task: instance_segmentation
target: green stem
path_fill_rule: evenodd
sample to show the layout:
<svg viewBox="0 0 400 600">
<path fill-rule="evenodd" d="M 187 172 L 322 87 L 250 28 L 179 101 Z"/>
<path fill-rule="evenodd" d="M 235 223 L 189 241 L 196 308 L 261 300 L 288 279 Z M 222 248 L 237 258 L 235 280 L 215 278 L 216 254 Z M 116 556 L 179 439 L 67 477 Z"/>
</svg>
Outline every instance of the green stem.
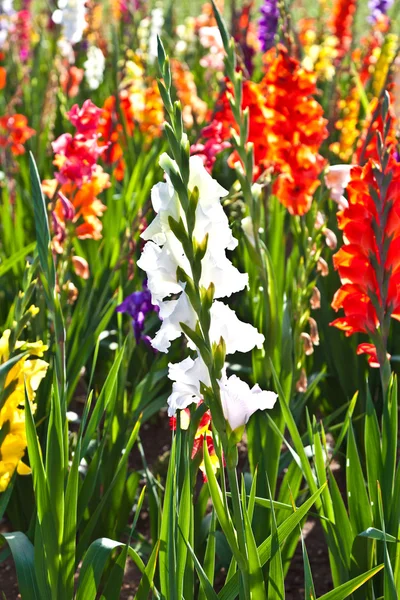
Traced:
<svg viewBox="0 0 400 600">
<path fill-rule="evenodd" d="M 247 565 L 248 563 L 246 540 L 245 541 L 244 521 L 242 511 L 236 468 L 227 464 L 227 470 L 233 506 L 233 514 L 235 526 L 237 532 L 240 551 Z M 247 570 L 241 569 L 244 590 L 246 598 L 250 598 L 250 593 L 249 574 Z"/>
</svg>

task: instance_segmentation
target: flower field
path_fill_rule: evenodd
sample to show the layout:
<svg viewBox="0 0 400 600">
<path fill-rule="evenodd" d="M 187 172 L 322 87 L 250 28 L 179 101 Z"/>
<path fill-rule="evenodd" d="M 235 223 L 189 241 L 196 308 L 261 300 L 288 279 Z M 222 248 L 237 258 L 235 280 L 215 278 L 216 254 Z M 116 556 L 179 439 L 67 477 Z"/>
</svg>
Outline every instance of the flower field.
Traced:
<svg viewBox="0 0 400 600">
<path fill-rule="evenodd" d="M 129 0 L 0 0 L 0 596 L 6 600 L 297 600 L 397 600 L 400 596 L 400 478 L 397 375 L 400 365 L 400 0 L 251 0 L 180 3 Z"/>
</svg>

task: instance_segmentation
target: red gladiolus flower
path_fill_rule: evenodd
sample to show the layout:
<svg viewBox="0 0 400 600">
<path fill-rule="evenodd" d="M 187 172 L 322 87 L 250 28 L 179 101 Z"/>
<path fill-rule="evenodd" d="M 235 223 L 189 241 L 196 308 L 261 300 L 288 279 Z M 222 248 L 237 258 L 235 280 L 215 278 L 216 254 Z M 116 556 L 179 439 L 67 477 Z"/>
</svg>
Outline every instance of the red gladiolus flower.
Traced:
<svg viewBox="0 0 400 600">
<path fill-rule="evenodd" d="M 215 450 L 211 424 L 211 414 L 208 409 L 203 415 L 200 421 L 195 435 L 191 458 L 194 459 L 198 457 L 202 459 L 198 468 L 203 472 L 203 482 L 207 481 L 204 462 L 202 457 L 204 441 L 206 441 L 209 454 L 214 472 L 216 472 L 220 465 L 218 457 Z M 180 410 L 181 428 L 183 429 L 188 429 L 190 421 L 190 410 L 187 408 L 181 411 Z M 170 417 L 170 426 L 172 430 L 176 430 L 176 417 Z"/>
<path fill-rule="evenodd" d="M 335 295 L 332 304 L 334 310 L 344 309 L 345 316 L 335 320 L 330 324 L 346 332 L 347 337 L 357 332 L 367 333 L 375 343 L 378 336 L 384 340 L 379 351 L 384 352 L 388 333 L 388 325 L 390 317 L 400 320 L 400 165 L 393 156 L 387 155 L 383 162 L 384 166 L 371 160 L 363 167 L 354 167 L 351 171 L 351 178 L 347 188 L 349 207 L 338 213 L 338 224 L 343 233 L 344 246 L 334 255 L 334 267 L 338 271 L 342 285 Z M 370 366 L 379 366 L 384 359 L 385 354 L 379 354 L 376 343 L 359 345 L 357 354 L 368 354 Z"/>
<path fill-rule="evenodd" d="M 75 104 L 67 114 L 67 116 L 72 125 L 76 128 L 78 134 L 82 134 L 86 137 L 91 136 L 97 137 L 97 131 L 101 114 L 102 114 L 102 109 L 98 107 L 89 99 L 83 103 L 81 109 L 78 104 Z"/>
<path fill-rule="evenodd" d="M 352 29 L 354 17 L 357 6 L 357 0 L 336 0 L 333 10 L 333 13 L 331 21 L 331 26 L 332 32 L 338 39 L 338 53 L 341 58 L 350 50 L 352 38 Z"/>
</svg>

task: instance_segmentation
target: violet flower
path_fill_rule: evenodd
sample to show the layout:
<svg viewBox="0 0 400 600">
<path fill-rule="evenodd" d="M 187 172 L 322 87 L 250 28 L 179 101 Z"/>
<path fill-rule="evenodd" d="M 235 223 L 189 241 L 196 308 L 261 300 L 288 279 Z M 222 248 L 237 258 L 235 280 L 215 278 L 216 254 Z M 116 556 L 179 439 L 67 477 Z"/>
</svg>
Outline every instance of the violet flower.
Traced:
<svg viewBox="0 0 400 600">
<path fill-rule="evenodd" d="M 279 15 L 278 0 L 264 0 L 264 2 L 260 9 L 261 17 L 259 23 L 258 37 L 261 43 L 263 52 L 265 52 L 271 48 L 274 44 L 276 32 L 278 27 Z"/>
<path fill-rule="evenodd" d="M 381 16 L 386 15 L 393 3 L 393 0 L 369 0 L 368 5 L 370 12 L 369 21 L 373 23 L 377 21 Z"/>
<path fill-rule="evenodd" d="M 136 341 L 137 344 L 142 340 L 150 346 L 151 338 L 148 336 L 143 334 L 145 318 L 148 313 L 154 311 L 158 312 L 159 307 L 152 304 L 151 299 L 151 294 L 147 287 L 147 282 L 144 282 L 142 291 L 136 291 L 129 295 L 121 304 L 117 306 L 116 311 L 122 313 L 126 313 L 131 316 L 133 329 Z"/>
</svg>

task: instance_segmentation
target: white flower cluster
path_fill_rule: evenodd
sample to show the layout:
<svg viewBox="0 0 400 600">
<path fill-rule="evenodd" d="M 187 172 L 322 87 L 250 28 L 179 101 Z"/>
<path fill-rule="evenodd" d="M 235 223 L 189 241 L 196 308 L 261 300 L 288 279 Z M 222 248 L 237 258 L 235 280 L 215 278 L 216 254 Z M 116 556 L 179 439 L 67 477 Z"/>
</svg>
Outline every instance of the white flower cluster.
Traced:
<svg viewBox="0 0 400 600">
<path fill-rule="evenodd" d="M 0 49 L 3 47 L 8 37 L 9 31 L 11 28 L 12 22 L 12 18 L 16 12 L 13 6 L 13 0 L 0 0 Z"/>
<path fill-rule="evenodd" d="M 182 336 L 181 322 L 194 330 L 197 322 L 197 316 L 185 291 L 185 284 L 177 279 L 177 268 L 183 269 L 188 276 L 192 277 L 191 267 L 182 244 L 170 228 L 169 219 L 180 220 L 187 226 L 186 217 L 168 173 L 174 162 L 164 153 L 160 159 L 160 165 L 166 172 L 166 182 L 158 183 L 152 190 L 152 205 L 157 216 L 141 236 L 147 241 L 137 265 L 147 272 L 148 287 L 152 295 L 152 302 L 160 307 L 161 327 L 152 341 L 153 347 L 162 352 L 167 352 L 172 341 Z M 219 299 L 244 289 L 248 283 L 248 275 L 239 272 L 226 255 L 226 250 L 232 250 L 239 244 L 232 234 L 227 217 L 219 200 L 228 193 L 208 174 L 200 157 L 192 156 L 189 165 L 189 192 L 197 187 L 199 195 L 195 216 L 193 238 L 199 245 L 208 236 L 207 248 L 201 263 L 202 267 L 200 285 L 207 289 L 212 282 L 215 289 L 214 297 Z M 261 391 L 257 385 L 250 390 L 248 385 L 235 376 L 227 377 L 225 371 L 219 383 L 224 414 L 233 429 L 245 424 L 252 413 L 259 409 L 272 408 L 276 399 L 276 393 Z M 226 354 L 249 351 L 263 346 L 264 338 L 252 325 L 240 321 L 233 310 L 219 300 L 213 300 L 210 312 L 210 342 L 218 343 L 222 336 L 226 346 Z M 173 382 L 173 390 L 168 400 L 169 415 L 201 400 L 200 383 L 210 386 L 208 369 L 199 354 L 196 359 L 188 358 L 177 364 L 169 364 L 169 377 Z M 189 349 L 197 350 L 192 341 L 188 340 Z"/>
<path fill-rule="evenodd" d="M 58 7 L 54 12 L 52 16 L 53 23 L 61 24 L 63 29 L 63 34 L 68 43 L 73 45 L 81 41 L 84 32 L 87 26 L 87 22 L 85 18 L 86 13 L 85 0 L 58 0 Z"/>
<path fill-rule="evenodd" d="M 162 8 L 156 7 L 151 10 L 150 16 L 146 17 L 140 21 L 137 33 L 139 40 L 139 54 L 146 55 L 147 53 L 149 62 L 153 63 L 157 57 L 157 39 L 161 34 L 164 23 L 164 17 Z"/>
<path fill-rule="evenodd" d="M 94 90 L 98 88 L 102 82 L 104 74 L 105 66 L 105 58 L 103 53 L 100 48 L 94 46 L 90 46 L 87 53 L 87 59 L 84 63 L 85 74 L 85 78 L 90 88 L 90 89 Z"/>
</svg>

